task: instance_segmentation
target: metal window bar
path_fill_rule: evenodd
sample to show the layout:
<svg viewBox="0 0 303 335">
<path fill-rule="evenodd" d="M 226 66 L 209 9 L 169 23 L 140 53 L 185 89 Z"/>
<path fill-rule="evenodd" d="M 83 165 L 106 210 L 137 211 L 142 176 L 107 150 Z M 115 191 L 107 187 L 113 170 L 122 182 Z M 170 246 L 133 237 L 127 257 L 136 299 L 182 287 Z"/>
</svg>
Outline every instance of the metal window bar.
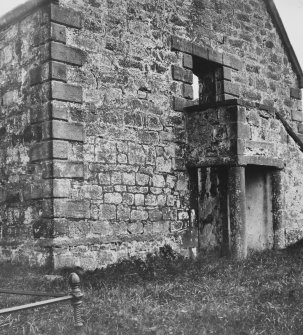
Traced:
<svg viewBox="0 0 303 335">
<path fill-rule="evenodd" d="M 45 296 L 54 297 L 56 298 L 41 301 L 23 305 L 11 307 L 10 308 L 0 309 L 0 315 L 11 313 L 23 310 L 31 309 L 48 305 L 61 302 L 70 301 L 73 308 L 74 318 L 74 326 L 79 332 L 83 326 L 80 309 L 82 302 L 83 294 L 80 289 L 80 280 L 79 276 L 75 273 L 71 273 L 69 277 L 69 284 L 71 288 L 71 295 L 65 295 L 62 293 L 33 292 L 31 291 L 19 291 L 3 289 L 0 289 L 0 293 L 9 294 L 27 295 L 38 296 Z"/>
</svg>

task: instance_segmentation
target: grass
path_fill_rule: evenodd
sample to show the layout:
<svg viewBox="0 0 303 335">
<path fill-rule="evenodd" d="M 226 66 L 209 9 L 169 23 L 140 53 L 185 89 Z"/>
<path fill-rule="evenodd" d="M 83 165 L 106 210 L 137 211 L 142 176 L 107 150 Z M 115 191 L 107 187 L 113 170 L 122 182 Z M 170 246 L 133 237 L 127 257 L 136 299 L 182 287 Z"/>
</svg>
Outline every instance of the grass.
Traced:
<svg viewBox="0 0 303 335">
<path fill-rule="evenodd" d="M 303 250 L 296 248 L 278 252 L 270 251 L 253 255 L 245 261 L 238 262 L 223 258 L 202 257 L 196 261 L 185 259 L 175 254 L 168 248 L 163 248 L 157 256 L 149 256 L 145 262 L 134 258 L 119 263 L 106 269 L 82 274 L 82 284 L 85 295 L 83 307 L 84 334 L 144 334 L 155 335 L 178 334 L 226 334 L 230 335 L 261 334 L 268 335 L 303 334 Z M 72 308 L 66 303 L 10 315 L 0 316 L 0 334 L 73 334 Z M 45 270 L 23 268 L 3 263 L 0 267 L 1 287 L 6 287 L 30 290 L 67 291 L 66 280 L 69 270 L 62 271 L 63 281 L 58 280 L 51 283 L 45 280 Z M 1 295 L 0 308 L 16 305 L 37 300 L 36 298 L 5 295 Z"/>
</svg>

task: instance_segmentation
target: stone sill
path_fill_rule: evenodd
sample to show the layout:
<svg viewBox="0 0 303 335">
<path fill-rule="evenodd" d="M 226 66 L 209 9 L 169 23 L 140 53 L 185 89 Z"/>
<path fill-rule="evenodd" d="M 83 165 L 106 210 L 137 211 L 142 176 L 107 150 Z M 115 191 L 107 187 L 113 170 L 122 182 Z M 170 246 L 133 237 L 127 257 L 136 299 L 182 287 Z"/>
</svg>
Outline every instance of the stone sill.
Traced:
<svg viewBox="0 0 303 335">
<path fill-rule="evenodd" d="M 268 112 L 273 115 L 277 110 L 273 107 L 269 105 L 266 105 L 249 101 L 250 100 L 238 99 L 232 99 L 224 101 L 198 105 L 188 106 L 190 107 L 185 107 L 184 110 L 186 112 L 195 112 L 204 111 L 210 108 L 215 108 L 229 106 L 241 106 L 246 107 L 257 108 L 261 110 L 264 110 Z"/>
<path fill-rule="evenodd" d="M 225 101 L 212 103 L 197 105 L 195 105 L 187 107 L 184 108 L 184 112 L 202 112 L 206 110 L 211 108 L 215 108 L 229 106 L 235 106 L 239 105 L 239 106 L 243 105 L 243 100 L 239 99 L 230 99 L 232 100 L 227 100 Z"/>
</svg>

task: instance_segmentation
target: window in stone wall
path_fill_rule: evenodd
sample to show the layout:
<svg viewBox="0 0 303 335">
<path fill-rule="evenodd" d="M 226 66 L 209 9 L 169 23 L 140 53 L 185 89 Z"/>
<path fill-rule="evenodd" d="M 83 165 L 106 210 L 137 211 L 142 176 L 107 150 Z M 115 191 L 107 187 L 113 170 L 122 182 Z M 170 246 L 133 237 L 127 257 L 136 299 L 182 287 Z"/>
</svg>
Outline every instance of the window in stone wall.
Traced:
<svg viewBox="0 0 303 335">
<path fill-rule="evenodd" d="M 193 83 L 194 99 L 199 99 L 199 105 L 210 103 L 214 103 L 222 100 L 223 88 L 222 81 L 223 77 L 221 65 L 204 59 L 199 57 L 193 57 L 193 72 L 194 76 L 193 79 Z"/>
</svg>

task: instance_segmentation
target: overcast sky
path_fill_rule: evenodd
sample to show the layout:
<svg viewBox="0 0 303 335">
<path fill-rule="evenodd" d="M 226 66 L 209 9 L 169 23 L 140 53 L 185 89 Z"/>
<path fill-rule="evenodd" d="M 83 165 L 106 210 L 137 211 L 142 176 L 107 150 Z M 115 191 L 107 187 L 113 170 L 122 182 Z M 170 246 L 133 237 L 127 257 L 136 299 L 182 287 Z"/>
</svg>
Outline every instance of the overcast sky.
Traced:
<svg viewBox="0 0 303 335">
<path fill-rule="evenodd" d="M 284 24 L 286 30 L 300 62 L 302 69 L 303 67 L 303 0 L 274 0 Z M 23 0 L 1 0 L 0 9 L 0 16 L 4 15 L 8 11 L 21 4 L 27 1 Z M 240 0 L 233 0 L 238 1 Z"/>
</svg>

